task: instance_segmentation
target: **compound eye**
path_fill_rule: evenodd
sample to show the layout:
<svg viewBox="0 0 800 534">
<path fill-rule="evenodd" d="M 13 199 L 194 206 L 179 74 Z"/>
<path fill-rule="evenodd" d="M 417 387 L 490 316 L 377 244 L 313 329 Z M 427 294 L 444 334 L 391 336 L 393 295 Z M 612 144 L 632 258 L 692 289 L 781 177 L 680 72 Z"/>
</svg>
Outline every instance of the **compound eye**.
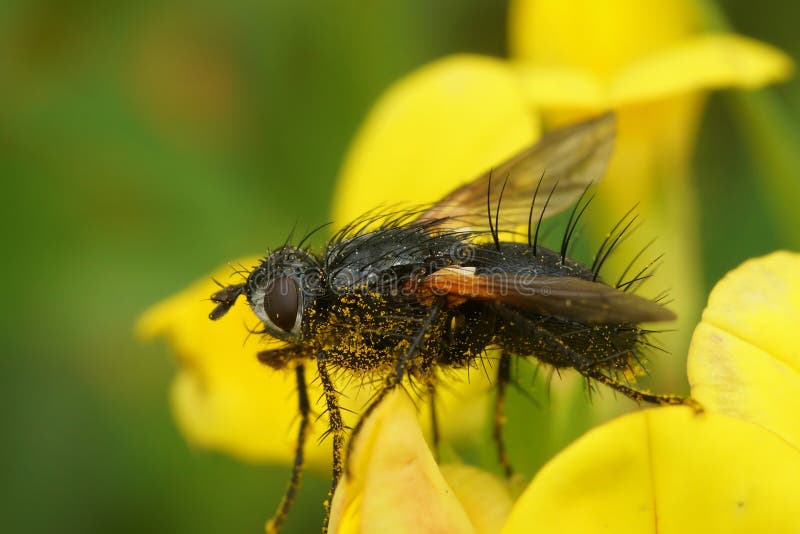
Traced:
<svg viewBox="0 0 800 534">
<path fill-rule="evenodd" d="M 266 289 L 264 299 L 264 311 L 271 322 L 277 327 L 287 333 L 297 334 L 299 332 L 300 314 L 300 301 L 297 283 L 291 277 L 278 277 L 270 282 Z"/>
</svg>

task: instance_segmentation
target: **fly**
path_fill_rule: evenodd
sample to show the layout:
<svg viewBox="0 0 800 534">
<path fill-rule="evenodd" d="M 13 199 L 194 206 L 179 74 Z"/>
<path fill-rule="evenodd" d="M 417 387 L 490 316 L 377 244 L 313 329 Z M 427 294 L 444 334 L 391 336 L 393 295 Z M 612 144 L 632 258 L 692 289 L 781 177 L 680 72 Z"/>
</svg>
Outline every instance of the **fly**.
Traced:
<svg viewBox="0 0 800 534">
<path fill-rule="evenodd" d="M 631 288 L 648 275 L 646 269 L 611 286 L 599 277 L 601 266 L 637 218 L 628 214 L 613 230 L 590 267 L 569 259 L 567 248 L 587 203 L 586 190 L 605 173 L 615 137 L 615 121 L 612 113 L 554 131 L 496 168 L 457 188 L 436 203 L 422 209 L 363 216 L 336 233 L 319 253 L 301 245 L 286 245 L 268 254 L 249 274 L 245 282 L 221 288 L 211 298 L 216 305 L 209 318 L 217 321 L 243 294 L 267 335 L 286 341 L 285 347 L 258 353 L 259 361 L 275 369 L 295 370 L 301 420 L 292 473 L 285 496 L 269 525 L 276 532 L 287 516 L 299 486 L 304 446 L 310 427 L 310 407 L 306 386 L 305 369 L 314 367 L 323 388 L 333 449 L 332 495 L 345 467 L 350 448 L 364 421 L 386 395 L 407 379 L 434 398 L 438 367 L 461 368 L 473 365 L 490 348 L 498 349 L 494 433 L 499 461 L 508 475 L 512 473 L 502 436 L 504 398 L 513 357 L 533 358 L 556 369 L 573 369 L 590 381 L 601 383 L 635 400 L 665 405 L 688 404 L 697 407 L 693 399 L 649 393 L 636 388 L 630 377 L 636 375 L 648 332 L 639 323 L 674 320 L 674 314 L 658 303 L 632 293 Z M 348 447 L 337 393 L 331 376 L 338 372 L 379 378 L 380 387 L 352 430 Z M 541 221 L 574 205 L 559 251 L 540 245 Z M 510 232 L 528 237 L 521 242 L 504 237 Z"/>
</svg>

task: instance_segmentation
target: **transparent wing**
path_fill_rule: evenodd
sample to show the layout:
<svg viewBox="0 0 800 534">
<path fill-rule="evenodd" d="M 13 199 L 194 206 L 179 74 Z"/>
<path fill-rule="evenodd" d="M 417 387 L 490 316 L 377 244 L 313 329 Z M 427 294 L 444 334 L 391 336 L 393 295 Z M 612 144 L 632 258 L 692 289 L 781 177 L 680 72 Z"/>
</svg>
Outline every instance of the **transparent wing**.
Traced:
<svg viewBox="0 0 800 534">
<path fill-rule="evenodd" d="M 562 211 L 575 202 L 589 185 L 598 181 L 605 172 L 611 153 L 615 136 L 615 118 L 611 112 L 601 116 L 554 131 L 544 136 L 540 141 L 472 181 L 454 190 L 424 212 L 417 220 L 431 223 L 434 228 L 481 232 L 489 231 L 494 223 L 495 212 L 499 204 L 498 227 L 502 230 L 512 231 L 527 225 L 532 212 L 535 221 L 541 217 L 546 218 Z M 488 212 L 492 214 L 491 223 Z"/>
<path fill-rule="evenodd" d="M 467 300 L 492 301 L 538 312 L 544 315 L 551 315 L 587 323 L 635 323 L 674 320 L 676 315 L 655 302 L 633 294 L 624 292 L 604 284 L 571 277 L 532 276 L 509 274 L 493 274 L 489 275 L 475 274 L 472 268 L 448 267 L 437 271 L 425 278 L 422 284 L 422 297 L 444 296 L 456 303 Z"/>
</svg>

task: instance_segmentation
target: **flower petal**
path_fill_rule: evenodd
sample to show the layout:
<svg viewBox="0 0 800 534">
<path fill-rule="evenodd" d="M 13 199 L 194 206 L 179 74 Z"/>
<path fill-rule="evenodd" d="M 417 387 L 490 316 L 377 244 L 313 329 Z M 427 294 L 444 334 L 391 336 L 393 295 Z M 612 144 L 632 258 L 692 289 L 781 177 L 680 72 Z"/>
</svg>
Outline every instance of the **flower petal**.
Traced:
<svg viewBox="0 0 800 534">
<path fill-rule="evenodd" d="M 698 18 L 692 2 L 685 0 L 611 0 L 600 2 L 593 0 L 513 0 L 509 12 L 509 37 L 512 57 L 546 66 L 569 65 L 595 74 L 601 80 L 610 81 L 622 67 L 666 46 L 699 29 Z"/>
<path fill-rule="evenodd" d="M 683 406 L 646 410 L 622 417 L 591 431 L 557 456 L 543 468 L 517 502 L 502 533 L 557 532 L 561 534 L 593 532 L 638 533 L 725 532 L 729 533 L 763 531 L 790 532 L 800 531 L 800 516 L 791 512 L 800 506 L 800 496 L 795 490 L 800 474 L 800 453 L 777 436 L 747 422 L 713 413 L 697 415 Z"/>
<path fill-rule="evenodd" d="M 793 67 L 791 59 L 778 49 L 763 43 L 737 35 L 705 35 L 688 39 L 636 61 L 619 71 L 610 85 L 610 102 L 612 106 L 617 106 L 662 98 L 697 90 L 730 87 L 756 88 L 789 76 Z"/>
<path fill-rule="evenodd" d="M 334 533 L 386 532 L 445 533 L 471 533 L 475 532 L 465 511 L 441 474 L 420 430 L 414 406 L 402 391 L 397 391 L 385 399 L 366 422 L 357 440 L 350 459 L 351 476 L 345 476 L 339 485 L 333 499 L 331 512 L 330 531 Z"/>
<path fill-rule="evenodd" d="M 800 450 L 800 351 L 798 347 L 797 329 L 800 324 L 800 253 L 778 252 L 768 256 L 748 261 L 727 275 L 713 289 L 701 323 L 696 330 L 690 347 L 688 371 L 693 396 L 709 410 L 742 418 L 771 430 Z"/>
<path fill-rule="evenodd" d="M 137 325 L 138 334 L 145 338 L 165 336 L 181 364 L 171 388 L 172 407 L 180 430 L 193 445 L 222 451 L 251 461 L 288 461 L 297 436 L 293 426 L 297 424 L 296 389 L 293 372 L 276 371 L 258 363 L 256 352 L 276 346 L 279 342 L 269 343 L 259 336 L 249 336 L 245 325 L 253 325 L 257 320 L 243 302 L 233 306 L 226 316 L 218 321 L 209 321 L 208 314 L 213 307 L 207 298 L 218 288 L 210 278 L 198 282 L 145 312 Z M 326 466 L 329 462 L 329 446 L 317 446 L 313 442 L 308 445 L 308 462 Z M 214 273 L 213 278 L 227 280 L 231 270 L 229 266 Z M 254 265 L 258 259 L 249 258 L 239 261 L 243 265 Z M 313 390 L 309 396 L 315 400 L 320 393 Z"/>
<path fill-rule="evenodd" d="M 525 94 L 532 103 L 545 109 L 560 108 L 572 109 L 576 108 L 589 112 L 607 109 L 609 100 L 607 87 L 590 71 L 564 65 L 558 66 L 545 66 L 528 63 L 520 63 L 517 67 Z"/>
<path fill-rule="evenodd" d="M 435 201 L 458 185 L 475 177 L 536 139 L 539 132 L 538 120 L 527 103 L 514 70 L 505 62 L 487 57 L 460 55 L 446 58 L 423 67 L 395 83 L 376 103 L 357 135 L 347 155 L 338 183 L 333 210 L 333 220 L 340 225 L 350 222 L 365 211 L 377 206 L 402 202 L 425 203 Z"/>
<path fill-rule="evenodd" d="M 506 482 L 491 474 L 474 467 L 461 464 L 448 464 L 439 466 L 444 478 L 453 491 L 465 510 L 477 534 L 493 534 L 500 531 L 511 510 L 513 502 Z"/>
</svg>

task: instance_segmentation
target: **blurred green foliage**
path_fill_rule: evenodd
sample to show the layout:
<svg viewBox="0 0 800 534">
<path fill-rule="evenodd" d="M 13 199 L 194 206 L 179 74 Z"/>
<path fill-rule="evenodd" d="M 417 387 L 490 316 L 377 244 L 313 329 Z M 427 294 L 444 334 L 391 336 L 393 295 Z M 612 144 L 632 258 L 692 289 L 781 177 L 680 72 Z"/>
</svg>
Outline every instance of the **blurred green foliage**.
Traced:
<svg viewBox="0 0 800 534">
<path fill-rule="evenodd" d="M 174 365 L 163 345 L 143 346 L 132 338 L 132 327 L 139 312 L 230 259 L 280 242 L 296 222 L 300 231 L 326 221 L 333 182 L 347 143 L 373 100 L 393 80 L 428 61 L 452 52 L 505 53 L 505 4 L 478 0 L 332 1 L 126 2 L 42 0 L 7 0 L 0 5 L 0 172 L 4 202 L 0 213 L 4 242 L 4 349 L 0 362 L 0 477 L 0 514 L 5 532 L 258 532 L 280 497 L 288 468 L 246 465 L 218 454 L 192 450 L 176 431 L 169 414 L 167 392 Z M 697 148 L 695 180 L 701 194 L 705 288 L 742 260 L 780 247 L 800 247 L 800 229 L 786 223 L 770 194 L 773 173 L 782 173 L 783 205 L 800 202 L 800 86 L 797 79 L 759 94 L 713 96 Z M 799 6 L 775 0 L 753 3 L 737 0 L 720 5 L 734 27 L 742 33 L 770 42 L 800 59 Z M 309 473 L 299 505 L 318 512 L 328 482 L 325 477 Z M 295 531 L 317 531 L 320 516 L 295 514 L 288 525 Z"/>
</svg>

